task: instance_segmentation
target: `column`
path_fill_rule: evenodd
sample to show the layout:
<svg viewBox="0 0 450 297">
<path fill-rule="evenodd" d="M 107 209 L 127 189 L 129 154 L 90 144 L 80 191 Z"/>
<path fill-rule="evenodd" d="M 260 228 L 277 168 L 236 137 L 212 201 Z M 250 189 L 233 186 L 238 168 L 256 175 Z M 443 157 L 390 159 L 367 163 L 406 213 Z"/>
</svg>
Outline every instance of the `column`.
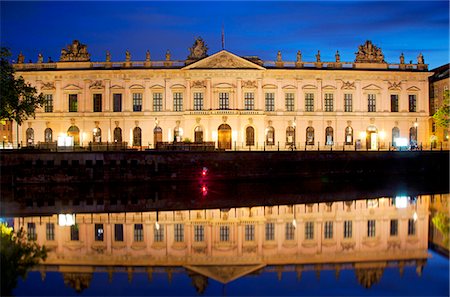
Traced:
<svg viewBox="0 0 450 297">
<path fill-rule="evenodd" d="M 263 95 L 264 97 L 262 86 L 262 80 L 263 79 L 259 78 L 257 80 L 257 88 L 256 101 L 256 105 L 255 109 L 260 110 L 265 110 L 264 101 Z"/>
<path fill-rule="evenodd" d="M 336 96 L 335 102 L 336 100 L 335 106 L 335 110 L 336 112 L 340 112 L 344 111 L 344 93 L 342 90 L 342 81 L 336 81 L 336 83 L 337 89 L 335 94 Z"/>
<path fill-rule="evenodd" d="M 78 112 L 85 112 L 89 111 L 91 112 L 93 111 L 92 104 L 90 106 L 89 103 L 90 94 L 89 87 L 89 80 L 85 79 L 87 80 L 84 80 L 84 86 L 80 100 L 78 108 Z"/>
<path fill-rule="evenodd" d="M 399 97 L 399 112 L 407 112 L 408 110 L 408 96 L 406 88 L 406 82 L 404 81 L 402 81 L 402 86 Z"/>
<path fill-rule="evenodd" d="M 361 80 L 355 80 L 355 85 L 356 89 L 354 99 L 354 112 L 361 112 L 362 110 L 361 108 L 363 100 L 364 100 L 362 92 L 361 84 Z"/>
<path fill-rule="evenodd" d="M 381 98 L 379 99 L 381 104 L 380 106 L 381 112 L 389 112 L 390 110 L 390 98 L 388 90 L 388 83 L 387 81 L 383 81 L 382 83 Z"/>
<path fill-rule="evenodd" d="M 103 104 L 103 108 L 102 110 L 107 112 L 112 111 L 111 105 L 112 107 L 111 101 L 112 101 L 110 88 L 111 84 L 111 82 L 109 79 L 105 79 L 105 90 L 104 95 L 105 97 L 102 103 Z"/>
<path fill-rule="evenodd" d="M 193 110 L 193 106 L 191 92 L 190 84 L 190 80 L 188 77 L 185 81 L 186 88 L 184 89 L 186 90 L 185 95 L 184 105 L 183 109 L 186 110 Z"/>
<path fill-rule="evenodd" d="M 150 86 L 150 82 L 147 78 L 144 82 L 144 88 L 145 86 L 143 97 L 143 111 L 151 111 L 152 103 L 151 105 L 152 101 Z"/>
<path fill-rule="evenodd" d="M 232 106 L 236 109 L 242 110 L 243 109 L 242 94 L 242 80 L 241 78 L 237 78 L 236 86 L 236 94 L 235 99 L 236 97 L 236 103 Z"/>
<path fill-rule="evenodd" d="M 283 111 L 285 110 L 284 105 L 284 99 L 283 92 L 281 86 L 281 80 L 277 80 L 277 86 L 275 102 L 275 111 Z"/>
<path fill-rule="evenodd" d="M 316 111 L 323 111 L 323 102 L 322 85 L 322 81 L 321 79 L 317 79 L 316 84 L 317 82 L 317 100 L 317 106 Z"/>
<path fill-rule="evenodd" d="M 132 111 L 132 105 L 131 92 L 129 88 L 129 84 L 130 80 L 129 79 L 125 79 L 124 82 L 124 90 L 123 107 L 123 111 Z"/>
<path fill-rule="evenodd" d="M 211 78 L 207 78 L 206 81 L 206 91 L 204 101 L 204 109 L 212 109 L 211 88 Z"/>
<path fill-rule="evenodd" d="M 61 88 L 61 80 L 55 80 L 55 93 L 54 104 L 55 112 L 64 112 L 68 111 L 68 107 L 67 109 L 64 109 L 65 105 L 64 102 L 69 100 L 65 98 L 64 99 Z"/>
<path fill-rule="evenodd" d="M 172 111 L 173 109 L 173 98 L 172 98 L 169 86 L 169 79 L 165 79 L 164 82 L 164 111 Z"/>
<path fill-rule="evenodd" d="M 297 88 L 296 93 L 296 99 L 295 110 L 303 112 L 304 110 L 305 103 L 304 102 L 304 96 L 302 90 L 302 80 L 297 78 L 296 83 Z"/>
</svg>

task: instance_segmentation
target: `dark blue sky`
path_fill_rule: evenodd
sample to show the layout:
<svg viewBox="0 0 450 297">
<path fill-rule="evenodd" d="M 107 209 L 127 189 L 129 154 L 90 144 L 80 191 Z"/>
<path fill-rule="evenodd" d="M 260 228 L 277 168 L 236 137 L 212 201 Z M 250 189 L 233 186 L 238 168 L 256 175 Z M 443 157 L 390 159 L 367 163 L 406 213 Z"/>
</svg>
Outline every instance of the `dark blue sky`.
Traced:
<svg viewBox="0 0 450 297">
<path fill-rule="evenodd" d="M 11 49 L 14 59 L 21 50 L 27 60 L 36 61 L 38 53 L 42 52 L 45 58 L 51 56 L 53 60 L 59 60 L 60 50 L 76 39 L 87 45 L 93 61 L 105 61 L 105 50 L 110 50 L 113 61 L 125 61 L 125 50 L 129 50 L 133 60 L 144 60 L 146 49 L 150 50 L 152 60 L 162 60 L 167 49 L 171 51 L 173 59 L 185 60 L 195 38 L 201 36 L 209 47 L 209 55 L 221 50 L 221 28 L 223 23 L 225 30 L 225 49 L 239 55 L 256 55 L 265 60 L 275 60 L 277 51 L 281 49 L 284 60 L 295 60 L 296 50 L 302 50 L 304 61 L 314 61 L 316 52 L 320 49 L 322 61 L 333 61 L 336 50 L 340 51 L 342 61 L 353 61 L 359 45 L 370 39 L 382 49 L 387 62 L 398 63 L 400 54 L 404 53 L 406 62 L 416 62 L 417 55 L 422 52 L 430 69 L 449 62 L 449 1 L 349 1 L 313 2 L 297 1 L 281 2 L 257 1 L 243 2 L 239 1 L 163 2 L 148 1 L 128 2 L 117 1 L 75 2 L 34 1 L 30 2 L 1 1 L 1 44 Z"/>
</svg>

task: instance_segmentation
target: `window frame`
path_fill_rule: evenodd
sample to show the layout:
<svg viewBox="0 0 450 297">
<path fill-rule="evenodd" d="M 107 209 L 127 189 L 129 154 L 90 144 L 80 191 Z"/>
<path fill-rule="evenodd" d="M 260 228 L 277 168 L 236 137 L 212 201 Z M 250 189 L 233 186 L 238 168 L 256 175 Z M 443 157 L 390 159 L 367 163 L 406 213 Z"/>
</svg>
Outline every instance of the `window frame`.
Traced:
<svg viewBox="0 0 450 297">
<path fill-rule="evenodd" d="M 305 93 L 305 112 L 314 112 L 314 93 Z"/>
<path fill-rule="evenodd" d="M 133 112 L 142 112 L 143 98 L 143 93 L 139 92 L 134 92 L 133 91 L 132 96 Z"/>
<path fill-rule="evenodd" d="M 93 95 L 92 93 L 93 105 L 93 112 L 102 112 L 102 94 L 100 93 L 94 93 Z"/>
<path fill-rule="evenodd" d="M 368 106 L 368 112 L 376 112 L 376 94 L 372 93 L 368 93 L 370 94 L 367 94 Z"/>
<path fill-rule="evenodd" d="M 247 110 L 254 110 L 255 108 L 255 96 L 254 92 L 244 92 L 244 109 Z"/>
<path fill-rule="evenodd" d="M 204 108 L 204 93 L 202 92 L 193 92 L 193 105 L 194 103 L 193 109 L 197 111 L 203 110 Z"/>
<path fill-rule="evenodd" d="M 344 93 L 344 112 L 353 112 L 353 94 L 351 93 Z"/>
<path fill-rule="evenodd" d="M 48 93 L 44 95 L 45 100 L 44 103 L 44 112 L 49 113 L 53 112 L 53 94 L 50 94 Z"/>
<path fill-rule="evenodd" d="M 229 92 L 220 92 L 218 93 L 219 99 L 219 110 L 229 110 L 230 108 L 229 102 L 230 94 Z"/>
<path fill-rule="evenodd" d="M 333 93 L 326 93 L 324 94 L 325 112 L 333 112 L 334 110 L 334 98 Z"/>
<path fill-rule="evenodd" d="M 122 93 L 113 93 L 113 112 L 122 112 Z"/>
<path fill-rule="evenodd" d="M 68 112 L 78 112 L 78 94 L 68 94 Z"/>
<path fill-rule="evenodd" d="M 285 108 L 287 112 L 291 112 L 295 111 L 295 93 L 291 92 L 286 92 L 285 95 Z"/>
<path fill-rule="evenodd" d="M 163 108 L 163 93 L 161 92 L 153 92 L 152 95 L 152 107 L 154 112 L 161 112 Z"/>
<path fill-rule="evenodd" d="M 391 106 L 391 112 L 399 112 L 399 95 L 397 94 L 390 94 Z"/>
<path fill-rule="evenodd" d="M 173 92 L 173 111 L 175 112 L 179 112 L 183 111 L 183 93 L 181 92 Z"/>
<path fill-rule="evenodd" d="M 274 112 L 275 110 L 275 92 L 266 92 L 264 93 L 265 101 L 265 111 L 268 112 Z"/>
</svg>

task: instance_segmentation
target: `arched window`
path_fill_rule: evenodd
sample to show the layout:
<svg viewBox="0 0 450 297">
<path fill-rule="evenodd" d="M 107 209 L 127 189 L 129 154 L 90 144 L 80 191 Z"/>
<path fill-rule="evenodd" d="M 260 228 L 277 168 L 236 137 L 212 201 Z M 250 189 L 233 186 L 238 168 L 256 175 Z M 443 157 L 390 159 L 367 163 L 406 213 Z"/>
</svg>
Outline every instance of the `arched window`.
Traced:
<svg viewBox="0 0 450 297">
<path fill-rule="evenodd" d="M 306 130 L 306 145 L 314 145 L 314 128 L 312 127 L 308 127 Z"/>
<path fill-rule="evenodd" d="M 218 129 L 218 148 L 221 149 L 231 149 L 232 145 L 232 131 L 231 127 L 227 124 L 221 124 Z"/>
<path fill-rule="evenodd" d="M 268 126 L 266 130 L 266 145 L 274 145 L 275 143 L 275 131 L 273 127 L 272 126 Z"/>
<path fill-rule="evenodd" d="M 348 126 L 347 128 L 346 126 L 345 133 L 345 143 L 346 145 L 350 145 L 353 144 L 353 131 L 352 127 Z"/>
<path fill-rule="evenodd" d="M 333 145 L 333 128 L 331 127 L 327 127 L 325 133 L 326 137 L 325 141 L 326 145 Z"/>
<path fill-rule="evenodd" d="M 196 128 L 195 126 L 194 133 L 194 142 L 197 143 L 202 143 L 203 141 L 203 130 L 201 126 L 197 126 Z"/>
<path fill-rule="evenodd" d="M 136 126 L 133 130 L 133 146 L 140 146 L 142 145 L 141 136 L 141 128 L 137 127 Z"/>
<path fill-rule="evenodd" d="M 32 146 L 34 143 L 34 132 L 33 128 L 29 128 L 26 130 L 26 134 L 27 144 L 28 146 Z"/>
<path fill-rule="evenodd" d="M 286 130 L 286 145 L 291 145 L 295 144 L 295 130 L 292 126 L 288 126 Z"/>
<path fill-rule="evenodd" d="M 394 127 L 392 130 L 392 145 L 395 146 L 396 146 L 397 139 L 400 138 L 400 131 L 398 127 Z"/>
<path fill-rule="evenodd" d="M 122 131 L 120 127 L 116 127 L 114 130 L 114 142 L 117 143 L 121 143 L 122 141 Z"/>
<path fill-rule="evenodd" d="M 154 132 L 154 145 L 156 149 L 158 143 L 161 142 L 162 142 L 162 128 L 158 126 L 157 125 L 154 129 L 153 134 Z"/>
<path fill-rule="evenodd" d="M 96 143 L 100 143 L 101 141 L 101 129 L 97 127 L 93 129 L 93 142 Z"/>
<path fill-rule="evenodd" d="M 409 130 L 409 141 L 411 145 L 416 144 L 417 144 L 417 128 L 415 127 L 411 127 Z"/>
<path fill-rule="evenodd" d="M 255 137 L 254 132 L 254 128 L 250 126 L 249 125 L 246 129 L 246 145 L 249 146 L 253 146 L 255 141 L 254 140 Z"/>
<path fill-rule="evenodd" d="M 53 138 L 52 140 L 52 129 L 50 128 L 46 128 L 44 132 L 44 138 L 45 142 L 52 142 Z"/>
<path fill-rule="evenodd" d="M 68 132 L 67 130 L 67 135 L 71 137 L 73 137 L 73 141 L 74 145 L 80 145 L 80 140 L 79 135 L 80 131 L 78 127 L 73 125 L 74 126 L 69 127 Z"/>
</svg>

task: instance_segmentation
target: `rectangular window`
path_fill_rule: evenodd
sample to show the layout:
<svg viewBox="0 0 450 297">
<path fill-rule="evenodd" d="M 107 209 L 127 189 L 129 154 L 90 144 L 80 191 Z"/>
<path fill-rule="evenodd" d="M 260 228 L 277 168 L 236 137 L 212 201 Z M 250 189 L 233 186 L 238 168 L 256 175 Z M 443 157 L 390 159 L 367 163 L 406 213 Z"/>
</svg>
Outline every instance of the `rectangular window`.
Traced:
<svg viewBox="0 0 450 297">
<path fill-rule="evenodd" d="M 46 239 L 51 241 L 55 240 L 55 230 L 54 232 L 55 227 L 54 223 L 46 223 Z"/>
<path fill-rule="evenodd" d="M 175 242 L 184 242 L 184 225 L 182 224 L 175 224 L 174 227 L 174 236 Z"/>
<path fill-rule="evenodd" d="M 306 222 L 305 225 L 305 239 L 314 239 L 314 222 Z"/>
<path fill-rule="evenodd" d="M 178 92 L 174 93 L 173 94 L 173 111 L 183 111 L 183 98 L 182 93 Z"/>
<path fill-rule="evenodd" d="M 27 231 L 28 239 L 31 240 L 36 240 L 37 238 L 36 230 L 36 226 L 34 222 L 33 224 L 32 222 L 27 224 Z"/>
<path fill-rule="evenodd" d="M 294 111 L 294 93 L 286 93 L 285 96 L 286 111 Z"/>
<path fill-rule="evenodd" d="M 368 220 L 367 225 L 368 226 L 367 229 L 367 236 L 370 237 L 375 237 L 376 231 L 375 226 L 376 228 L 376 224 L 375 220 Z"/>
<path fill-rule="evenodd" d="M 344 221 L 344 238 L 352 238 L 352 221 Z"/>
<path fill-rule="evenodd" d="M 324 238 L 327 239 L 332 239 L 333 237 L 333 222 L 331 221 L 326 221 L 325 223 Z"/>
<path fill-rule="evenodd" d="M 79 230 L 78 225 L 74 225 L 70 226 L 70 240 L 73 241 L 78 241 L 79 239 Z"/>
<path fill-rule="evenodd" d="M 368 94 L 368 112 L 376 112 L 376 98 L 375 94 Z"/>
<path fill-rule="evenodd" d="M 327 93 L 325 95 L 325 111 L 328 112 L 332 112 L 333 110 L 333 104 L 334 106 L 333 98 L 333 94 Z"/>
<path fill-rule="evenodd" d="M 162 93 L 153 93 L 153 111 L 158 112 L 162 111 L 162 105 L 163 107 L 162 100 Z"/>
<path fill-rule="evenodd" d="M 93 94 L 93 112 L 102 112 L 102 94 Z"/>
<path fill-rule="evenodd" d="M 314 110 L 314 94 L 312 93 L 306 93 L 305 96 L 305 111 L 308 112 L 313 112 Z"/>
<path fill-rule="evenodd" d="M 265 239 L 266 241 L 270 241 L 275 239 L 275 224 L 273 223 L 266 223 L 265 228 Z"/>
<path fill-rule="evenodd" d="M 134 227 L 134 241 L 137 242 L 142 242 L 143 240 L 144 235 L 143 230 L 143 224 L 135 224 Z"/>
<path fill-rule="evenodd" d="M 352 94 L 344 94 L 344 111 L 347 112 L 352 112 Z"/>
<path fill-rule="evenodd" d="M 285 226 L 285 239 L 288 240 L 294 240 L 295 228 L 292 222 L 287 222 Z"/>
<path fill-rule="evenodd" d="M 203 110 L 203 93 L 199 92 L 195 92 L 193 93 L 194 99 L 194 110 Z"/>
<path fill-rule="evenodd" d="M 122 94 L 113 94 L 113 112 L 121 112 L 122 110 Z"/>
<path fill-rule="evenodd" d="M 53 95 L 51 94 L 45 94 L 45 99 L 44 108 L 45 112 L 53 112 Z"/>
<path fill-rule="evenodd" d="M 123 236 L 123 224 L 115 224 L 114 227 L 114 239 L 115 241 L 119 241 L 123 242 L 124 241 Z"/>
<path fill-rule="evenodd" d="M 229 108 L 229 93 L 221 92 L 219 94 L 219 109 L 224 110 L 230 109 Z"/>
<path fill-rule="evenodd" d="M 95 224 L 94 229 L 95 242 L 96 241 L 103 241 L 104 237 L 104 233 L 103 224 Z"/>
<path fill-rule="evenodd" d="M 250 92 L 246 92 L 245 94 L 244 92 L 244 100 L 245 110 L 254 110 L 254 93 Z"/>
<path fill-rule="evenodd" d="M 202 225 L 195 225 L 194 228 L 194 241 L 197 242 L 203 242 L 204 240 L 204 226 Z"/>
<path fill-rule="evenodd" d="M 157 242 L 163 242 L 164 240 L 164 230 L 163 225 L 158 225 L 158 229 L 155 225 L 154 228 L 154 241 Z"/>
<path fill-rule="evenodd" d="M 398 221 L 397 219 L 393 219 L 391 220 L 390 221 L 390 236 L 397 236 L 398 234 Z"/>
<path fill-rule="evenodd" d="M 245 241 L 254 241 L 255 239 L 255 225 L 246 224 L 245 227 Z"/>
<path fill-rule="evenodd" d="M 77 112 L 78 109 L 77 94 L 69 94 L 69 112 Z"/>
<path fill-rule="evenodd" d="M 142 93 L 134 93 L 132 94 L 133 102 L 133 110 L 134 112 L 138 112 L 142 111 Z"/>
<path fill-rule="evenodd" d="M 274 111 L 275 109 L 275 93 L 265 93 L 265 111 Z"/>
<path fill-rule="evenodd" d="M 408 222 L 408 236 L 411 236 L 416 234 L 416 223 L 414 219 L 409 219 Z"/>
<path fill-rule="evenodd" d="M 417 99 L 416 95 L 409 95 L 409 112 L 414 112 L 418 111 L 416 109 L 416 97 Z"/>
<path fill-rule="evenodd" d="M 220 226 L 220 241 L 223 242 L 228 242 L 230 238 L 229 237 L 229 226 Z"/>
<path fill-rule="evenodd" d="M 399 110 L 399 102 L 398 95 L 395 94 L 391 94 L 391 112 L 398 112 Z"/>
</svg>

